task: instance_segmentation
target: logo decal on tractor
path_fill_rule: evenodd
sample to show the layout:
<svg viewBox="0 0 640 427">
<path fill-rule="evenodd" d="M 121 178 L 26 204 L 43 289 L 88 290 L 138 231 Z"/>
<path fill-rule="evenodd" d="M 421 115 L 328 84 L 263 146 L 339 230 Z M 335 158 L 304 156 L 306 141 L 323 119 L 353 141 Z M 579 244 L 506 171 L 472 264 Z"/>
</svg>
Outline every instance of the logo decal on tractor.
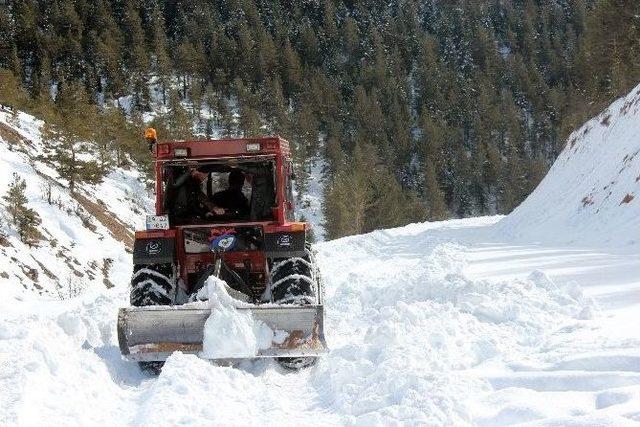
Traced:
<svg viewBox="0 0 640 427">
<path fill-rule="evenodd" d="M 218 251 L 225 252 L 231 250 L 234 246 L 236 242 L 236 237 L 232 234 L 223 234 L 212 241 L 210 246 L 211 246 L 212 251 L 220 250 Z"/>
<path fill-rule="evenodd" d="M 162 245 L 160 241 L 152 241 L 148 242 L 145 248 L 146 253 L 150 255 L 156 255 L 160 253 L 162 249 Z"/>
<path fill-rule="evenodd" d="M 276 243 L 278 246 L 283 247 L 290 247 L 292 244 L 293 237 L 289 234 L 283 234 L 279 236 L 278 237 Z"/>
</svg>

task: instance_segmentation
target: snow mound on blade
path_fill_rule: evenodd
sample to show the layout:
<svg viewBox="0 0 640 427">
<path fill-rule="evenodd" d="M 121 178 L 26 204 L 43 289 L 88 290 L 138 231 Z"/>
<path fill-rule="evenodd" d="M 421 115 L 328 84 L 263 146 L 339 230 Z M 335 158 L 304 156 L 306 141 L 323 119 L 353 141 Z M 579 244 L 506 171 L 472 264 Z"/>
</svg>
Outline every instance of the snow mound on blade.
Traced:
<svg viewBox="0 0 640 427">
<path fill-rule="evenodd" d="M 318 245 L 318 259 L 327 283 L 327 320 L 325 328 L 332 351 L 322 360 L 314 374 L 316 385 L 332 397 L 333 409 L 355 425 L 387 425 L 395 423 L 453 425 L 472 424 L 471 414 L 464 401 L 491 388 L 487 382 L 461 372 L 519 361 L 524 363 L 534 347 L 541 345 L 548 334 L 567 323 L 576 322 L 583 310 L 591 304 L 580 292 L 559 287 L 542 272 L 535 272 L 526 279 L 503 281 L 470 280 L 464 273 L 467 266 L 465 247 L 456 244 L 439 242 L 427 232 L 402 236 L 390 231 L 378 231 L 368 235 L 352 237 Z M 339 253 L 350 253 L 349 257 L 335 257 Z M 402 254 L 391 258 L 388 253 Z"/>
<path fill-rule="evenodd" d="M 226 283 L 215 276 L 210 276 L 206 283 L 211 314 L 205 323 L 204 330 L 203 350 L 199 356 L 211 359 L 242 358 L 253 357 L 257 355 L 259 350 L 269 348 L 274 337 L 274 332 L 264 322 L 254 319 L 250 311 L 236 309 L 240 307 L 248 308 L 252 306 L 234 299 L 225 290 Z"/>
<path fill-rule="evenodd" d="M 544 179 L 530 196 L 506 218 L 498 224 L 497 231 L 515 238 L 544 242 L 573 243 L 607 243 L 613 245 L 633 244 L 640 242 L 640 149 L 640 85 L 626 96 L 616 101 L 598 116 L 589 121 L 570 135 L 564 149 Z"/>
</svg>

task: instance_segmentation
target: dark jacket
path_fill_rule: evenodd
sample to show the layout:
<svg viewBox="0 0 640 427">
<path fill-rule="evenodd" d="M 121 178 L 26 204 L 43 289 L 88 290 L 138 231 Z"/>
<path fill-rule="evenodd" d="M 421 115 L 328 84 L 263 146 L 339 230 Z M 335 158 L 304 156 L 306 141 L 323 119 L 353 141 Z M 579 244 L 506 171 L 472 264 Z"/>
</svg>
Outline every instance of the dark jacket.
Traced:
<svg viewBox="0 0 640 427">
<path fill-rule="evenodd" d="M 228 210 L 230 215 L 248 216 L 250 211 L 249 203 L 247 199 L 240 189 L 230 188 L 225 190 L 217 192 L 211 197 L 211 200 L 215 206 Z"/>
</svg>

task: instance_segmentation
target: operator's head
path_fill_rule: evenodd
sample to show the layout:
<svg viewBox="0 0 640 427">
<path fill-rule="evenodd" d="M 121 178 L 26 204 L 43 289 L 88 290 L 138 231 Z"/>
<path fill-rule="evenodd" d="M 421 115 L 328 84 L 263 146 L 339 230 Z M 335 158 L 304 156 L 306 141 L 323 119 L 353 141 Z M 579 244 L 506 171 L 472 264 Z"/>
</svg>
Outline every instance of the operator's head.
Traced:
<svg viewBox="0 0 640 427">
<path fill-rule="evenodd" d="M 191 169 L 190 167 L 190 172 L 191 176 L 201 182 L 205 180 L 206 179 L 208 174 L 205 172 L 201 171 L 194 167 L 192 167 Z"/>
<path fill-rule="evenodd" d="M 233 169 L 230 173 L 228 178 L 229 188 L 241 189 L 244 185 L 245 177 L 243 173 L 240 169 Z"/>
</svg>

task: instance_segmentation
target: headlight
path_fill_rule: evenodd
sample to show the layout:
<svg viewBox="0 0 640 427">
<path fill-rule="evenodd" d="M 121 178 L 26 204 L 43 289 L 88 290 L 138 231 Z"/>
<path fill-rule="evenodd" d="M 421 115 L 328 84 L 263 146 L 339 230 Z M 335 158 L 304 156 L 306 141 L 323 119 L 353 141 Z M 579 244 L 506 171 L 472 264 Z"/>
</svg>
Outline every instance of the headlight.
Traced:
<svg viewBox="0 0 640 427">
<path fill-rule="evenodd" d="M 250 152 L 254 152 L 262 150 L 261 149 L 261 144 L 259 143 L 247 143 L 246 146 L 246 151 Z"/>
</svg>

